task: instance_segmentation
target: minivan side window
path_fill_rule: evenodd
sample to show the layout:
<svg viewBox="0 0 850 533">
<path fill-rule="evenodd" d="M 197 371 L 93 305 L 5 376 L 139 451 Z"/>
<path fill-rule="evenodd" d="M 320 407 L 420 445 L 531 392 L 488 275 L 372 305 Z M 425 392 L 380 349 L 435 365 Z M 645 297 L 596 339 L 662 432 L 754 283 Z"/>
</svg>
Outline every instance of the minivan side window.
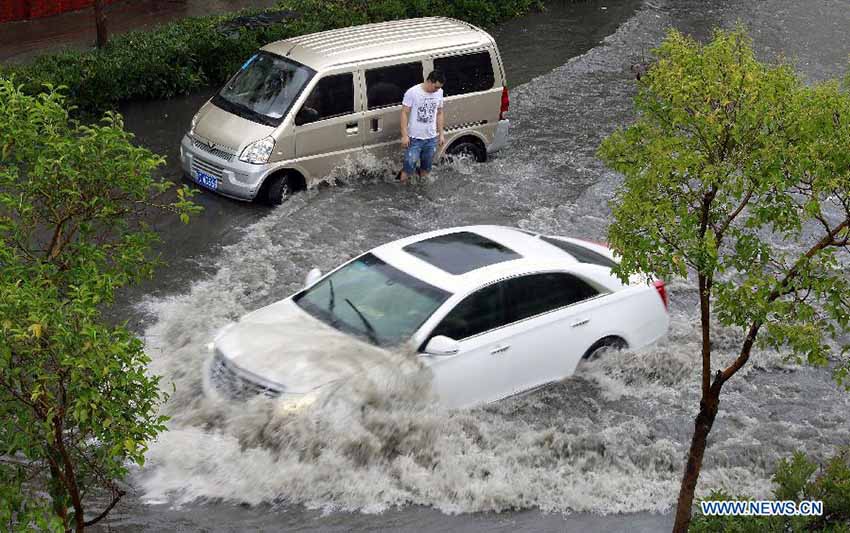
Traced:
<svg viewBox="0 0 850 533">
<path fill-rule="evenodd" d="M 319 80 L 297 114 L 295 121 L 296 125 L 302 125 L 333 117 L 354 113 L 354 86 L 352 72 L 327 76 Z"/>
<path fill-rule="evenodd" d="M 491 89 L 495 81 L 490 54 L 485 51 L 476 53 L 457 56 L 434 58 L 434 68 L 441 70 L 445 74 L 446 80 L 443 88 L 444 96 L 450 96 Z"/>
<path fill-rule="evenodd" d="M 594 288 L 584 281 L 573 275 L 565 273 L 545 273 L 524 276 L 507 280 L 505 284 L 505 297 L 507 304 L 507 313 L 511 322 L 517 321 L 573 304 L 596 296 L 599 292 Z"/>
<path fill-rule="evenodd" d="M 421 62 L 412 62 L 367 70 L 365 74 L 366 80 L 368 110 L 401 104 L 405 92 L 412 87 L 423 82 L 423 68 Z"/>
<path fill-rule="evenodd" d="M 433 331 L 431 337 L 443 335 L 456 340 L 461 340 L 490 330 L 506 324 L 507 320 L 502 299 L 503 289 L 503 283 L 496 283 L 478 290 L 468 296 L 456 306 L 449 313 Z"/>
</svg>

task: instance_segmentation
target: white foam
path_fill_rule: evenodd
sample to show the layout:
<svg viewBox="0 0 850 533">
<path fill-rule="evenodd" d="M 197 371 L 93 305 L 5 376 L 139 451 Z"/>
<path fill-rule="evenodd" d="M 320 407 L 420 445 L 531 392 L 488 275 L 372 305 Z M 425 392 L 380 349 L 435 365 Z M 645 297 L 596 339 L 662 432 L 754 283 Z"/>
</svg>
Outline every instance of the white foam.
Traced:
<svg viewBox="0 0 850 533">
<path fill-rule="evenodd" d="M 619 178 L 594 158 L 597 141 L 631 112 L 630 51 L 658 43 L 668 22 L 662 11 L 644 8 L 598 48 L 512 92 L 513 146 L 485 165 L 442 167 L 428 184 L 373 194 L 384 164 L 367 158 L 352 160 L 330 178 L 342 178 L 371 169 L 357 186 L 299 195 L 246 230 L 238 243 L 224 249 L 216 260 L 217 272 L 182 295 L 148 300 L 144 308 L 154 319 L 144 338 L 156 372 L 164 375 L 164 388 L 177 387 L 165 410 L 172 418 L 168 430 L 151 446 L 146 467 L 136 476 L 149 501 L 179 504 L 198 499 L 220 499 L 251 504 L 283 501 L 320 509 L 374 512 L 409 503 L 433 506 L 448 513 L 529 508 L 604 513 L 668 510 L 674 502 L 699 395 L 700 337 L 693 310 L 675 310 L 669 336 L 658 345 L 639 352 L 621 352 L 582 367 L 575 377 L 530 395 L 469 412 L 442 412 L 429 400 L 427 383 L 396 367 L 381 368 L 299 413 L 284 413 L 269 399 L 236 406 L 204 399 L 200 379 L 208 341 L 227 321 L 292 293 L 312 266 L 329 269 L 355 254 L 390 239 L 438 227 L 474 222 L 510 222 L 529 229 L 586 237 L 603 237 L 608 224 L 608 199 Z M 713 433 L 698 493 L 725 486 L 757 497 L 768 494 L 774 461 L 800 446 L 823 456 L 845 441 L 850 400 L 830 383 L 828 372 L 787 365 L 781 353 L 757 352 L 753 363 L 728 386 Z M 719 363 L 733 357 L 741 333 L 713 325 Z M 673 301 L 695 297 L 693 285 L 685 280 L 668 284 Z M 603 81 L 610 94 L 605 99 L 592 96 Z M 819 396 L 818 402 L 794 402 L 806 393 Z M 400 365 L 415 364 L 411 354 L 399 354 Z M 786 386 L 786 373 L 793 373 L 798 389 Z M 583 191 L 575 197 L 563 196 L 573 189 Z"/>
</svg>

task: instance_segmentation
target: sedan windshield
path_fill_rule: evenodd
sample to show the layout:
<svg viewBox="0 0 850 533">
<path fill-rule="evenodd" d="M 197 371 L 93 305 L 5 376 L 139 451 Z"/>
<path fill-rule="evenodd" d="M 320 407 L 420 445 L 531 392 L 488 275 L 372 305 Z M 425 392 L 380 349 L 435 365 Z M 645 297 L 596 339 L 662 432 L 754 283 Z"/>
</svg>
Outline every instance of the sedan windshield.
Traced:
<svg viewBox="0 0 850 533">
<path fill-rule="evenodd" d="M 300 93 L 315 73 L 312 69 L 294 61 L 265 52 L 259 52 L 250 58 L 237 73 L 213 99 L 214 104 L 228 111 L 253 121 L 273 126 L 278 126 Z"/>
<path fill-rule="evenodd" d="M 302 309 L 335 328 L 363 337 L 380 346 L 394 346 L 408 340 L 433 312 L 449 297 L 450 293 L 430 285 L 391 266 L 369 252 L 343 267 L 309 289 L 297 295 L 294 300 Z"/>
</svg>

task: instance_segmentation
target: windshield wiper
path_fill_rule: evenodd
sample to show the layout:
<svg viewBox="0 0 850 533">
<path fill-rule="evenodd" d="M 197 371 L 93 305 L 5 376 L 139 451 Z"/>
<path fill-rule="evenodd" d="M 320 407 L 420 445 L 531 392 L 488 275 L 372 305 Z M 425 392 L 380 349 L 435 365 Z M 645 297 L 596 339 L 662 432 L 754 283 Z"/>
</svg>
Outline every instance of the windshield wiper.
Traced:
<svg viewBox="0 0 850 533">
<path fill-rule="evenodd" d="M 371 324 L 368 320 L 347 297 L 345 300 L 348 304 L 355 312 L 359 317 L 367 329 L 367 333 L 369 337 L 373 344 L 379 345 L 379 341 L 375 330 Z"/>
<path fill-rule="evenodd" d="M 335 296 L 333 284 L 332 280 L 328 278 L 329 288 L 329 312 L 333 317 L 333 312 L 335 305 Z"/>
</svg>

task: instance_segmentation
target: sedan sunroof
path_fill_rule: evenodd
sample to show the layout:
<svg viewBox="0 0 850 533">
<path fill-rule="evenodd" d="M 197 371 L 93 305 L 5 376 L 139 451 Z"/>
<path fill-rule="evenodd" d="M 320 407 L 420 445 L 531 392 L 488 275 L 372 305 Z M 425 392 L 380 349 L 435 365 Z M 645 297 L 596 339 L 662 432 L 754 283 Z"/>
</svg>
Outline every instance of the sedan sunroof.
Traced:
<svg viewBox="0 0 850 533">
<path fill-rule="evenodd" d="M 502 262 L 522 258 L 520 254 L 498 243 L 478 234 L 470 232 L 458 232 L 435 237 L 414 243 L 403 247 L 404 251 L 445 271 L 455 275 L 463 274 L 482 267 Z"/>
</svg>

